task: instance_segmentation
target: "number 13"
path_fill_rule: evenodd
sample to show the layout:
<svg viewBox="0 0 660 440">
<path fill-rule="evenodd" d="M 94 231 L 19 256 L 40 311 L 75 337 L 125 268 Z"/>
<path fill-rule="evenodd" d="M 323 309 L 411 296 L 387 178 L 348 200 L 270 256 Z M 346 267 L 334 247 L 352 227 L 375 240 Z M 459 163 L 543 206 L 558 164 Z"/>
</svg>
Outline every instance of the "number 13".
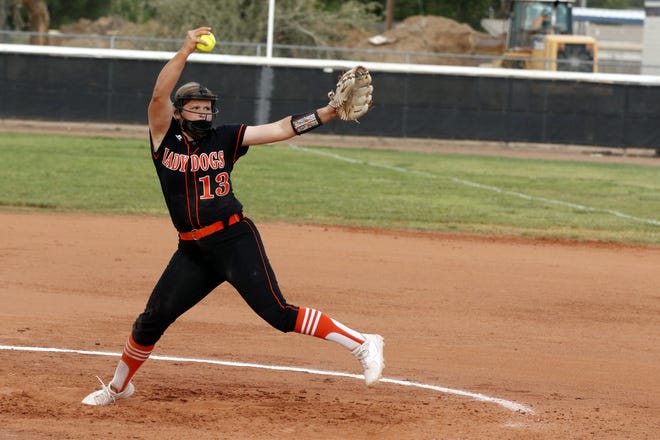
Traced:
<svg viewBox="0 0 660 440">
<path fill-rule="evenodd" d="M 209 175 L 203 176 L 198 179 L 202 184 L 203 188 L 203 192 L 199 199 L 203 200 L 207 200 L 212 199 L 216 196 L 220 197 L 224 196 L 228 194 L 230 190 L 229 176 L 227 172 L 223 172 L 216 175 L 215 182 L 217 185 L 214 192 L 212 192 L 211 179 Z"/>
</svg>

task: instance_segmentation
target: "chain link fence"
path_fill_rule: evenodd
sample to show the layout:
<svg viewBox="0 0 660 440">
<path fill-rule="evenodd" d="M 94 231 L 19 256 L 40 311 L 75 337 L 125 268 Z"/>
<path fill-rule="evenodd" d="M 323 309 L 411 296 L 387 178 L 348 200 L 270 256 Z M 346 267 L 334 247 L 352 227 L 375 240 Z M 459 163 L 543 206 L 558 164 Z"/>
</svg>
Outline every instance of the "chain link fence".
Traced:
<svg viewBox="0 0 660 440">
<path fill-rule="evenodd" d="M 422 64 L 479 67 L 491 67 L 519 61 L 497 54 L 465 54 L 405 51 L 378 49 L 368 49 L 274 44 L 272 48 L 272 56 L 286 58 L 329 59 L 356 61 L 388 62 L 402 64 Z M 41 44 L 57 46 L 156 51 L 177 51 L 183 43 L 183 39 L 90 34 L 69 34 L 56 32 L 44 33 L 0 30 L 0 44 Z M 614 55 L 605 59 L 601 57 L 598 61 L 598 71 L 602 73 L 614 73 L 639 74 L 642 70 L 642 61 Z M 218 41 L 214 52 L 229 55 L 258 56 L 266 56 L 267 48 L 265 43 L 253 42 L 238 42 Z M 578 60 L 564 61 L 557 60 L 559 70 L 593 71 L 592 62 Z M 546 59 L 530 59 L 530 61 L 546 63 L 553 61 Z"/>
</svg>

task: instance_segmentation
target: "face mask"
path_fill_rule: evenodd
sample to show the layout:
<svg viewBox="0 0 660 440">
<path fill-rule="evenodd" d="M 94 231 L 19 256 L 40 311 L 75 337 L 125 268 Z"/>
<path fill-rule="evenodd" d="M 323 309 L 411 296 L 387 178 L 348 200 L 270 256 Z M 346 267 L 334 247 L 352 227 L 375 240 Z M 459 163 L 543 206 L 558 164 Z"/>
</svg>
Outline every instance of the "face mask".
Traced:
<svg viewBox="0 0 660 440">
<path fill-rule="evenodd" d="M 208 135 L 212 128 L 212 121 L 201 120 L 191 121 L 186 119 L 182 119 L 182 127 L 187 133 L 191 135 L 194 140 L 199 140 L 203 138 Z"/>
</svg>

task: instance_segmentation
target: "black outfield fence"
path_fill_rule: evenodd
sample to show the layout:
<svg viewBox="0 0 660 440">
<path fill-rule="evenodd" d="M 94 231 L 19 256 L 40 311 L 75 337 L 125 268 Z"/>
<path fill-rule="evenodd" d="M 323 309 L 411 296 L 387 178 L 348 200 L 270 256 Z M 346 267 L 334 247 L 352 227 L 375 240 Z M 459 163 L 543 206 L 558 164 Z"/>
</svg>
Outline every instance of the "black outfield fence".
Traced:
<svg viewBox="0 0 660 440">
<path fill-rule="evenodd" d="M 584 145 L 660 149 L 660 77 L 628 75 L 528 71 L 502 69 L 364 63 L 372 72 L 375 89 L 375 108 L 359 125 L 333 122 L 322 128 L 327 133 L 370 136 L 476 140 Z M 0 118 L 145 124 L 146 109 L 157 74 L 173 53 L 0 44 Z M 184 72 L 182 82 L 195 80 L 203 83 L 220 96 L 220 121 L 260 124 L 325 105 L 325 94 L 333 87 L 340 72 L 356 63 L 333 60 L 310 60 L 193 54 Z"/>
</svg>

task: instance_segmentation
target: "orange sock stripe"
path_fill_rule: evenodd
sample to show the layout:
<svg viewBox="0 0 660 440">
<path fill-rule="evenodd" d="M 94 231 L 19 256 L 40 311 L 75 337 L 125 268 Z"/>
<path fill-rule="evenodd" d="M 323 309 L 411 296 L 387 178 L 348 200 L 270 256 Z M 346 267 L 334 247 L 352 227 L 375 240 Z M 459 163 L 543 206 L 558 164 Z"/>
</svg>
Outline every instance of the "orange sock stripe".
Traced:
<svg viewBox="0 0 660 440">
<path fill-rule="evenodd" d="M 138 350 L 134 348 L 128 344 L 126 344 L 124 348 L 124 352 L 129 356 L 137 360 L 146 360 L 149 356 L 151 353 L 151 351 Z"/>
<path fill-rule="evenodd" d="M 294 328 L 294 332 L 301 333 L 303 333 L 302 329 L 304 324 L 306 324 L 306 320 L 308 312 L 308 308 L 299 308 L 295 326 Z"/>
<path fill-rule="evenodd" d="M 131 352 L 130 348 L 126 347 L 125 348 L 123 354 L 123 356 L 125 356 L 136 361 L 140 361 L 143 362 L 147 360 L 150 355 L 150 353 L 141 355 L 137 355 Z"/>
<path fill-rule="evenodd" d="M 298 333 L 310 335 L 314 336 L 319 322 L 323 314 L 315 309 L 307 308 L 301 308 L 298 315 L 296 325 L 294 329 Z"/>
<path fill-rule="evenodd" d="M 136 343 L 131 336 L 130 336 L 124 347 L 122 355 L 122 359 L 129 367 L 131 371 L 135 370 L 148 359 L 155 345 L 149 346 L 142 346 Z"/>
<path fill-rule="evenodd" d="M 315 335 L 316 330 L 319 322 L 322 316 L 322 313 L 314 309 L 305 308 L 305 314 L 304 319 L 302 325 L 302 334 Z"/>
<path fill-rule="evenodd" d="M 360 338 L 360 334 L 335 321 L 325 314 L 317 310 L 309 308 L 300 308 L 296 324 L 294 331 L 303 334 L 314 336 L 319 338 L 326 339 L 329 334 L 334 333 L 338 334 L 357 342 L 361 344 L 365 341 Z"/>
</svg>

